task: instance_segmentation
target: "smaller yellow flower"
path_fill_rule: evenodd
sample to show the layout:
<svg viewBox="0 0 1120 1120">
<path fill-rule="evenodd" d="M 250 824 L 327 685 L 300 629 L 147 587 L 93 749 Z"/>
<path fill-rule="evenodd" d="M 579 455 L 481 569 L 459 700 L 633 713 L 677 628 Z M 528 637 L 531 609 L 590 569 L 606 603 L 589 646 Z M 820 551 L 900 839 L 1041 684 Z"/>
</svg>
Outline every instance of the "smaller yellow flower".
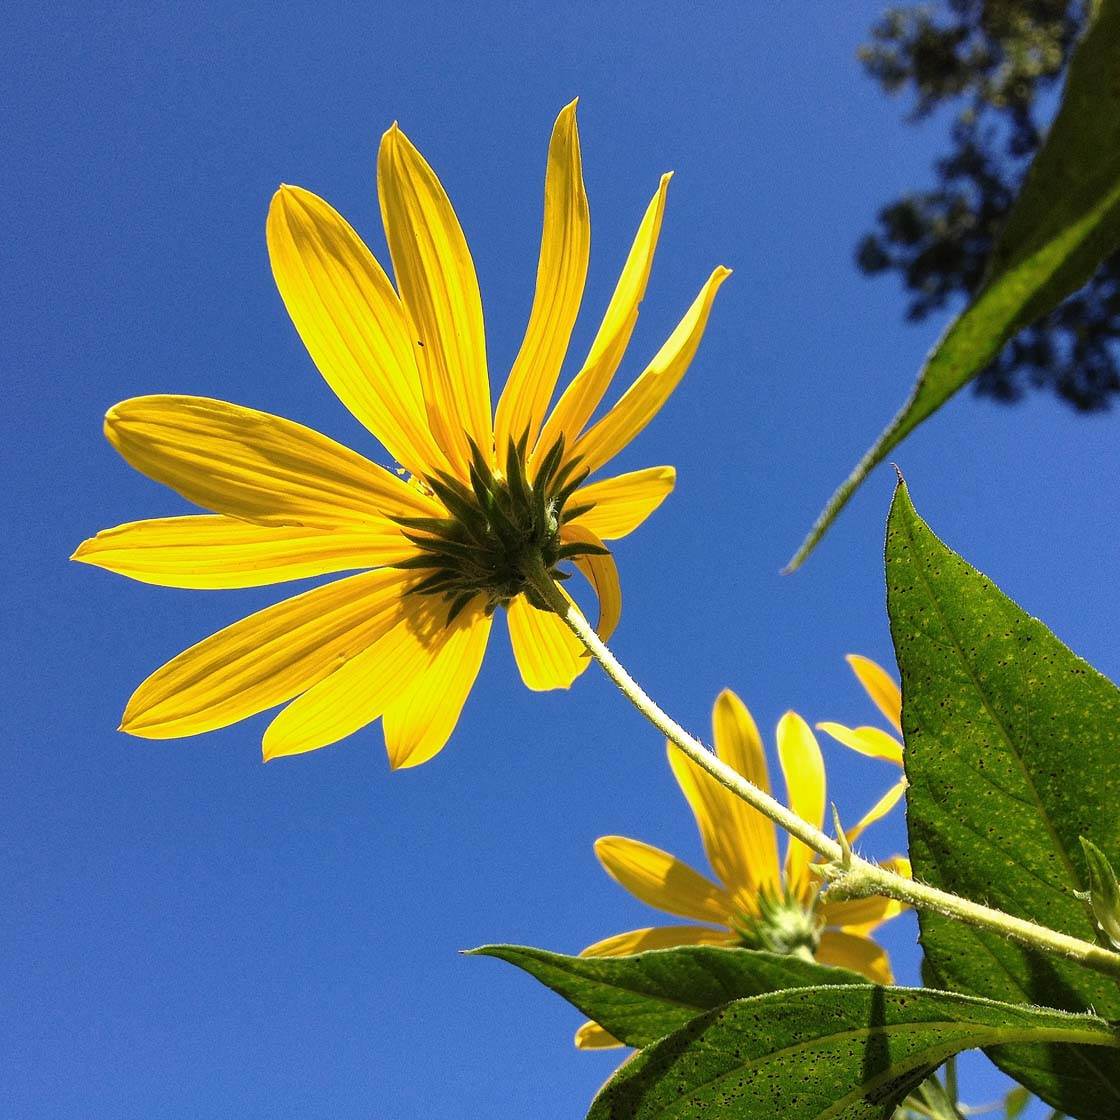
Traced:
<svg viewBox="0 0 1120 1120">
<path fill-rule="evenodd" d="M 601 837 L 594 848 L 607 873 L 641 901 L 671 914 L 705 924 L 656 926 L 621 933 L 586 947 L 583 956 L 612 956 L 689 944 L 764 949 L 855 969 L 879 984 L 893 981 L 887 953 L 869 937 L 876 927 L 904 910 L 903 904 L 881 897 L 831 903 L 821 892 L 822 880 L 812 872 L 815 854 L 797 839 L 789 838 L 784 863 L 779 860 L 776 827 L 770 820 L 732 794 L 670 744 L 667 753 L 675 776 L 695 816 L 706 853 L 718 884 L 668 853 L 637 840 L 619 836 Z M 791 810 L 820 829 L 826 808 L 826 779 L 822 754 L 811 728 L 791 710 L 777 724 L 777 746 Z M 763 790 L 770 791 L 764 747 L 752 715 L 738 696 L 725 689 L 713 708 L 713 737 L 717 756 Z M 596 1023 L 586 1023 L 576 1032 L 576 1046 L 585 1049 L 607 1048 L 621 1044 Z M 884 813 L 880 802 L 846 834 L 852 840 Z M 897 856 L 886 865 L 909 877 L 909 860 Z"/>
</svg>

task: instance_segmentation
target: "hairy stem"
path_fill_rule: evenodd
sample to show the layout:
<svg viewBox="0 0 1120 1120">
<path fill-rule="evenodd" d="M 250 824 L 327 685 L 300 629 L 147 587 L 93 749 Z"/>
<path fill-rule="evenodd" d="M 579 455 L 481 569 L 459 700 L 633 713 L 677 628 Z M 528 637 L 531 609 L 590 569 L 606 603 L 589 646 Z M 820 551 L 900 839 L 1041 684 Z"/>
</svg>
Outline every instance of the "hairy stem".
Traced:
<svg viewBox="0 0 1120 1120">
<path fill-rule="evenodd" d="M 830 882 L 829 893 L 834 899 L 885 896 L 917 908 L 931 910 L 983 929 L 994 931 L 1028 946 L 1071 959 L 1087 967 L 1113 977 L 1120 977 L 1120 954 L 1099 946 L 904 877 L 853 854 L 850 849 L 797 815 L 725 763 L 661 709 L 634 680 L 598 636 L 578 607 L 562 593 L 541 562 L 525 574 L 542 599 L 559 615 L 629 701 L 670 742 L 731 793 L 763 814 L 828 861 L 818 868 Z"/>
</svg>

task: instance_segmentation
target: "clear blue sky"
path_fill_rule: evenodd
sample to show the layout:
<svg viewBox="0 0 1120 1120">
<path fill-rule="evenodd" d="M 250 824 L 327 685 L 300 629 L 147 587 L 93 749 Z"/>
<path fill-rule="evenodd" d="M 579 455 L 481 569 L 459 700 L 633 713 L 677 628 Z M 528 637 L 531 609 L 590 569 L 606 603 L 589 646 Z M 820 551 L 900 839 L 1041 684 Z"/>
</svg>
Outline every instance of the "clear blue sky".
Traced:
<svg viewBox="0 0 1120 1120">
<path fill-rule="evenodd" d="M 700 730 L 721 687 L 738 689 L 769 734 L 784 709 L 857 724 L 873 714 L 841 659 L 851 649 L 889 660 L 880 551 L 892 476 L 878 471 L 801 574 L 777 574 L 822 502 L 902 399 L 941 324 L 905 327 L 894 283 L 860 278 L 851 251 L 881 202 L 926 179 L 937 130 L 913 130 L 860 72 L 853 55 L 880 4 L 494 4 L 19 5 L 8 14 L 0 82 L 7 216 L 0 281 L 4 311 L 6 574 L 0 849 L 5 914 L 0 926 L 0 1112 L 11 1117 L 171 1118 L 226 1117 L 576 1117 L 618 1059 L 571 1048 L 579 1014 L 508 966 L 456 950 L 501 939 L 567 950 L 656 918 L 609 881 L 591 854 L 600 833 L 635 835 L 701 863 L 699 844 L 656 737 L 593 670 L 568 693 L 530 694 L 518 682 L 504 633 L 494 642 L 456 737 L 433 764 L 390 775 L 377 727 L 322 752 L 261 765 L 262 717 L 195 740 L 145 743 L 115 732 L 125 699 L 149 670 L 203 635 L 279 597 L 278 590 L 203 593 L 156 589 L 66 562 L 76 542 L 106 525 L 185 510 L 178 498 L 130 471 L 101 438 L 101 414 L 115 400 L 156 391 L 210 395 L 285 414 L 385 460 L 319 379 L 284 313 L 263 244 L 266 206 L 282 180 L 326 195 L 382 253 L 373 177 L 377 137 L 397 118 L 448 186 L 470 240 L 484 295 L 492 370 L 505 376 L 531 303 L 547 134 L 559 108 L 577 94 L 593 232 L 590 280 L 574 349 L 585 349 L 641 211 L 663 170 L 677 171 L 652 282 L 625 372 L 637 373 L 717 262 L 732 266 L 698 359 L 673 401 L 626 454 L 624 466 L 676 463 L 680 484 L 663 510 L 617 549 L 626 601 L 616 652 L 677 717 Z M 937 531 L 1107 674 L 1117 673 L 1117 418 L 1078 418 L 1047 397 L 1009 410 L 962 396 L 896 453 L 919 507 Z M 828 744 L 833 794 L 846 814 L 858 813 L 895 775 Z M 903 981 L 917 981 L 913 923 L 902 919 L 885 935 Z M 904 843 L 900 816 L 868 837 L 867 850 L 887 855 Z"/>
</svg>

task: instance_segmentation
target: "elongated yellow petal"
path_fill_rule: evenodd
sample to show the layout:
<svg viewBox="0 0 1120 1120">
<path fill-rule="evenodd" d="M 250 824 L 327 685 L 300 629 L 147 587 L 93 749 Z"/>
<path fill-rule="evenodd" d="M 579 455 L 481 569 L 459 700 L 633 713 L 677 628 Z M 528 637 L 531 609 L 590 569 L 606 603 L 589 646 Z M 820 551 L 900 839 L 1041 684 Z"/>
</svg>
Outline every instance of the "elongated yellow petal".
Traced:
<svg viewBox="0 0 1120 1120">
<path fill-rule="evenodd" d="M 656 949 L 670 948 L 687 944 L 726 945 L 736 941 L 736 935 L 726 929 L 715 929 L 707 926 L 671 925 L 670 926 L 650 927 L 620 933 L 599 941 L 585 948 L 579 955 L 586 957 L 620 956 Z"/>
<path fill-rule="evenodd" d="M 277 757 L 305 753 L 338 742 L 373 722 L 429 666 L 440 649 L 446 634 L 433 616 L 431 601 L 407 596 L 399 605 L 391 627 L 288 705 L 272 722 L 263 737 L 262 750 L 265 762 Z"/>
<path fill-rule="evenodd" d="M 882 729 L 869 726 L 850 728 L 831 722 L 820 722 L 815 726 L 847 747 L 867 756 L 893 763 L 900 766 L 903 764 L 903 745 Z"/>
<path fill-rule="evenodd" d="M 292 698 L 317 683 L 389 630 L 400 618 L 403 577 L 400 571 L 383 569 L 352 576 L 290 598 L 236 622 L 178 655 L 146 679 L 129 700 L 120 729 L 139 737 L 159 739 L 191 735 L 223 727 Z"/>
<path fill-rule="evenodd" d="M 661 227 L 670 175 L 665 174 L 648 206 L 599 329 L 583 366 L 562 395 L 545 425 L 538 442 L 538 449 L 545 454 L 562 436 L 570 449 L 602 400 L 627 347 L 638 317 L 639 306 L 644 296 Z"/>
<path fill-rule="evenodd" d="M 208 398 L 163 395 L 132 398 L 112 407 L 105 417 L 105 435 L 131 466 L 208 510 L 260 524 L 331 528 L 381 522 L 385 516 L 440 516 L 443 508 L 386 470 L 314 430 L 270 414 Z"/>
<path fill-rule="evenodd" d="M 492 618 L 484 612 L 480 603 L 461 612 L 444 638 L 442 647 L 429 666 L 418 674 L 403 694 L 386 708 L 383 721 L 384 734 L 390 765 L 394 769 L 413 767 L 429 760 L 445 746 L 452 733 L 480 669 L 490 633 Z"/>
<path fill-rule="evenodd" d="M 584 467 L 591 471 L 596 470 L 614 456 L 644 429 L 660 409 L 681 379 L 692 361 L 701 340 L 716 293 L 731 271 L 721 266 L 715 269 L 685 316 L 653 360 L 614 406 L 577 441 L 571 453 L 572 457 L 582 458 Z"/>
<path fill-rule="evenodd" d="M 865 829 L 887 815 L 899 801 L 908 787 L 908 781 L 903 777 L 887 791 L 857 823 L 854 827 L 846 830 L 847 839 L 851 843 L 855 842 Z"/>
<path fill-rule="evenodd" d="M 129 523 L 104 530 L 81 544 L 70 558 L 147 583 L 163 586 L 200 589 L 243 588 L 344 571 L 396 563 L 417 551 L 387 519 L 371 526 L 332 530 L 288 526 L 274 527 L 257 525 L 216 514 L 153 519 Z"/>
<path fill-rule="evenodd" d="M 595 851 L 605 870 L 621 885 L 640 900 L 656 908 L 681 917 L 727 925 L 732 908 L 731 899 L 724 890 L 672 855 L 648 844 L 621 836 L 605 836 L 595 842 Z"/>
<path fill-rule="evenodd" d="M 632 532 L 654 512 L 673 489 L 676 477 L 675 467 L 661 465 L 609 478 L 576 490 L 570 500 L 571 507 L 593 504 L 594 508 L 578 517 L 572 524 L 584 527 L 605 541 L 622 538 Z"/>
<path fill-rule="evenodd" d="M 267 220 L 267 241 L 274 277 L 291 318 L 315 364 L 343 403 L 408 471 L 420 476 L 447 465 L 429 430 L 409 322 L 399 298 L 378 262 L 351 226 L 326 201 L 300 187 L 282 186 L 273 197 Z"/>
<path fill-rule="evenodd" d="M 863 898 L 839 902 L 828 902 L 826 894 L 826 900 L 821 906 L 819 912 L 828 926 L 839 927 L 845 932 L 863 936 L 869 935 L 875 928 L 906 910 L 906 905 L 891 899 L 876 897 Z"/>
<path fill-rule="evenodd" d="M 789 711 L 779 721 L 777 735 L 779 756 L 787 788 L 788 806 L 799 816 L 819 829 L 823 823 L 825 810 L 826 782 L 823 758 L 810 726 L 796 713 Z M 808 872 L 814 854 L 800 841 L 791 836 L 788 842 L 785 870 L 787 888 L 806 905 L 815 897 L 819 884 Z"/>
<path fill-rule="evenodd" d="M 887 985 L 893 983 L 893 976 L 888 955 L 884 949 L 866 937 L 836 930 L 826 930 L 821 936 L 821 940 L 815 955 L 817 960 L 823 963 L 846 968 L 862 973 L 872 982 Z"/>
<path fill-rule="evenodd" d="M 593 1021 L 587 1021 L 575 1032 L 574 1041 L 576 1047 L 583 1050 L 597 1050 L 618 1048 L 625 1045 Z"/>
<path fill-rule="evenodd" d="M 415 330 L 416 355 L 430 427 L 448 458 L 463 471 L 469 458 L 467 434 L 489 455 L 493 436 L 482 307 L 474 266 L 463 232 L 442 184 L 417 150 L 395 124 L 383 136 L 378 155 L 378 190 L 385 230 L 399 290 Z"/>
<path fill-rule="evenodd" d="M 901 693 L 898 685 L 893 678 L 882 666 L 870 659 L 861 655 L 849 654 L 846 659 L 854 674 L 877 707 L 897 731 L 902 735 L 901 716 Z"/>
<path fill-rule="evenodd" d="M 722 859 L 727 861 L 729 878 L 724 881 L 738 888 L 735 897 L 741 908 L 751 912 L 756 904 L 755 896 L 759 890 L 767 890 L 777 897 L 781 888 L 781 875 L 775 826 L 770 820 L 734 797 L 734 824 L 731 840 L 719 842 L 725 849 Z M 744 702 L 732 690 L 723 690 L 718 697 L 712 710 L 713 741 L 719 758 L 765 792 L 771 792 L 763 744 L 755 722 Z"/>
<path fill-rule="evenodd" d="M 752 810 L 730 794 L 669 742 L 667 750 L 670 765 L 681 789 L 693 812 L 706 854 L 713 870 L 735 900 L 739 910 L 750 913 L 757 911 L 757 894 L 752 857 L 758 855 L 747 850 L 743 818 Z M 738 812 L 741 804 L 746 812 Z"/>
<path fill-rule="evenodd" d="M 590 248 L 590 224 L 588 204 L 583 182 L 575 100 L 561 111 L 554 127 L 549 148 L 545 187 L 544 218 L 534 301 L 526 333 L 498 403 L 495 420 L 495 441 L 500 457 L 511 439 L 516 443 L 528 432 L 528 447 L 534 446 L 545 412 L 556 385 L 583 294 Z"/>
<path fill-rule="evenodd" d="M 588 554 L 575 557 L 574 563 L 594 589 L 599 605 L 599 612 L 595 630 L 603 641 L 607 641 L 613 633 L 620 618 L 622 606 L 622 594 L 617 566 L 612 555 Z M 603 547 L 603 542 L 592 532 L 581 525 L 571 524 L 562 528 L 561 539 L 563 543 L 580 543 Z"/>
<path fill-rule="evenodd" d="M 507 620 L 515 659 L 526 687 L 535 691 L 568 688 L 588 666 L 589 659 L 583 646 L 556 614 L 539 610 L 528 603 L 524 596 L 518 595 L 507 607 Z"/>
</svg>

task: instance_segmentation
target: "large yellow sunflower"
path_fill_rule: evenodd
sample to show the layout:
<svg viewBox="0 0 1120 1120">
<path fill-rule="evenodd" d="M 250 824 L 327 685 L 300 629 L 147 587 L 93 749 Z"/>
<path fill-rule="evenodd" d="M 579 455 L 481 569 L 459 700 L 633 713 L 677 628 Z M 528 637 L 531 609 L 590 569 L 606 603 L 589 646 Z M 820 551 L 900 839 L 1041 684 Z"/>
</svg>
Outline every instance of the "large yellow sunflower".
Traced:
<svg viewBox="0 0 1120 1120">
<path fill-rule="evenodd" d="M 222 401 L 188 396 L 143 396 L 116 405 L 106 414 L 106 437 L 132 466 L 213 513 L 134 522 L 104 531 L 81 545 L 73 558 L 150 583 L 187 588 L 234 588 L 367 568 L 246 617 L 181 653 L 145 680 L 128 702 L 121 729 L 148 739 L 203 733 L 290 701 L 269 726 L 262 741 L 265 759 L 321 748 L 382 717 L 390 763 L 397 768 L 427 761 L 447 743 L 480 667 L 496 607 L 504 607 L 520 673 L 529 689 L 567 688 L 589 662 L 580 643 L 529 587 L 528 572 L 567 576 L 557 565 L 570 559 L 589 580 L 600 602 L 599 630 L 609 634 L 622 607 L 617 572 L 604 543 L 628 535 L 656 508 L 674 486 L 675 471 L 666 465 L 585 483 L 645 427 L 675 388 L 697 350 L 715 294 L 730 270 L 716 268 L 670 337 L 619 400 L 592 424 L 632 335 L 658 240 L 669 178 L 666 174 L 649 204 L 587 357 L 546 419 L 582 296 L 589 253 L 589 220 L 573 101 L 556 119 L 547 158 L 543 229 L 534 300 L 522 344 L 492 418 L 481 300 L 470 252 L 451 204 L 435 173 L 396 125 L 386 131 L 379 149 L 377 187 L 397 288 L 350 225 L 322 199 L 299 187 L 281 186 L 267 216 L 267 242 L 275 280 L 296 328 L 327 383 L 400 465 L 401 476 L 293 421 Z"/>
<path fill-rule="evenodd" d="M 810 869 L 817 857 L 804 844 L 790 836 L 784 862 L 779 860 L 775 824 L 734 795 L 670 744 L 667 753 L 675 776 L 694 815 L 717 884 L 667 852 L 637 840 L 619 836 L 605 836 L 596 841 L 595 852 L 608 874 L 644 903 L 671 914 L 705 924 L 653 926 L 617 934 L 583 949 L 584 956 L 612 956 L 689 944 L 754 948 L 815 959 L 819 962 L 851 968 L 882 984 L 892 982 L 888 954 L 870 938 L 874 929 L 906 908 L 901 903 L 878 897 L 832 903 L 821 891 L 823 880 Z M 826 779 L 822 755 L 811 729 L 799 715 L 787 711 L 777 726 L 777 746 L 791 810 L 819 829 L 824 823 L 826 803 Z M 764 748 L 754 719 L 740 698 L 727 689 L 718 696 L 713 712 L 713 739 L 718 757 L 764 791 L 770 791 Z M 621 1045 L 596 1023 L 586 1023 L 576 1032 L 576 1045 L 587 1050 Z M 884 797 L 846 834 L 850 842 L 888 811 L 893 802 Z M 886 862 L 894 871 L 910 876 L 909 862 L 901 856 Z"/>
</svg>

